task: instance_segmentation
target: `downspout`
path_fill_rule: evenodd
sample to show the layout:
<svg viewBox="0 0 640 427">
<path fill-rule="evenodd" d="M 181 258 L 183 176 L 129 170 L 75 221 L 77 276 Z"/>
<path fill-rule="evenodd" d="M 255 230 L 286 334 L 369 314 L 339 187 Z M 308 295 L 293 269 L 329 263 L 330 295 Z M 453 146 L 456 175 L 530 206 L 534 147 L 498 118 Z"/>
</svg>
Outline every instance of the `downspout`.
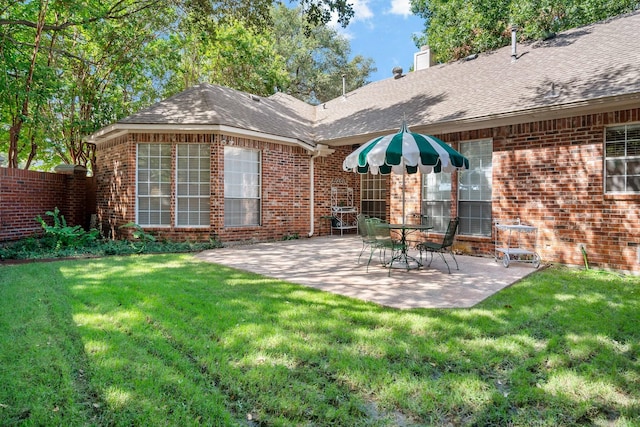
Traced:
<svg viewBox="0 0 640 427">
<path fill-rule="evenodd" d="M 315 159 L 321 156 L 326 156 L 331 154 L 335 152 L 335 150 L 331 149 L 327 146 L 323 144 L 318 144 L 312 153 L 309 164 L 310 178 L 310 230 L 307 237 L 312 237 L 315 232 L 315 185 L 314 181 L 315 169 Z"/>
</svg>

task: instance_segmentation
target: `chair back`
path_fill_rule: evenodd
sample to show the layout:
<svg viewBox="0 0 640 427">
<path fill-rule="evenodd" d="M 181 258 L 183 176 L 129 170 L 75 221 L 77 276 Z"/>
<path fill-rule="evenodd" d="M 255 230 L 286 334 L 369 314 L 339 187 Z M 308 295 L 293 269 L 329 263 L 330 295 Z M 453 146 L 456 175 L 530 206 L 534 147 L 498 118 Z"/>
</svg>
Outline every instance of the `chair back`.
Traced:
<svg viewBox="0 0 640 427">
<path fill-rule="evenodd" d="M 450 220 L 450 221 L 443 239 L 442 247 L 445 248 L 452 246 L 454 242 L 455 234 L 456 234 L 459 222 L 459 218 L 457 217 Z"/>
<path fill-rule="evenodd" d="M 393 242 L 392 241 L 390 229 L 383 227 L 387 222 L 378 218 L 370 218 L 366 220 L 369 236 L 375 239 L 376 242 L 380 244 L 389 243 Z"/>
<path fill-rule="evenodd" d="M 363 238 L 361 239 L 365 239 L 367 238 L 369 233 L 368 233 L 366 221 L 369 217 L 368 215 L 362 214 L 358 214 L 356 218 L 357 220 L 357 224 L 358 234 Z"/>
</svg>

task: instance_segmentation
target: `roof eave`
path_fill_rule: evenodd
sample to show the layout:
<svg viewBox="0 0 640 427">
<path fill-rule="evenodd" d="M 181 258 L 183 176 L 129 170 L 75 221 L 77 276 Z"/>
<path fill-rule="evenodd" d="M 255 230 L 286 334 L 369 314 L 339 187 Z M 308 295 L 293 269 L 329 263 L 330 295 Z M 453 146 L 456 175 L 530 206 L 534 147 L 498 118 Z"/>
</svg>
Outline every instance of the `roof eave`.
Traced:
<svg viewBox="0 0 640 427">
<path fill-rule="evenodd" d="M 454 120 L 450 120 L 421 125 L 417 124 L 409 124 L 413 132 L 437 135 L 442 134 L 467 131 L 513 125 L 530 122 L 569 117 L 584 114 L 593 114 L 604 113 L 609 111 L 630 108 L 636 108 L 640 103 L 640 92 L 616 96 L 585 100 L 509 112 Z M 321 142 L 331 146 L 338 146 L 362 144 L 373 138 L 393 132 L 398 130 L 391 130 L 387 132 L 378 132 L 367 134 L 361 134 Z"/>
<path fill-rule="evenodd" d="M 315 148 L 315 144 L 311 142 L 296 138 L 244 129 L 231 126 L 214 124 L 155 124 L 133 123 L 115 123 L 100 130 L 88 136 L 85 141 L 100 145 L 120 136 L 130 133 L 147 133 L 151 132 L 172 133 L 201 133 L 201 132 L 222 134 L 229 136 L 247 138 L 293 146 L 299 146 L 312 153 Z"/>
<path fill-rule="evenodd" d="M 615 110 L 637 107 L 640 101 L 640 93 L 634 93 L 617 96 L 585 100 L 528 109 L 511 112 L 436 123 L 423 126 L 415 125 L 411 127 L 413 131 L 425 133 L 439 134 L 466 131 L 504 126 L 576 116 L 586 114 L 597 114 Z"/>
</svg>

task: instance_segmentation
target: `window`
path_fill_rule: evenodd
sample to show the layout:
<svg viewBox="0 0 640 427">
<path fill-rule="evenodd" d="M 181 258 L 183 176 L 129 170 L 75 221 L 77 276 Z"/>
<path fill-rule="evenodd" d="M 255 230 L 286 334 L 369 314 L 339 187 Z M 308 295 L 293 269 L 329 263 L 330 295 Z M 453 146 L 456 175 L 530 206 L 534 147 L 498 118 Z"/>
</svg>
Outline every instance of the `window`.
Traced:
<svg viewBox="0 0 640 427">
<path fill-rule="evenodd" d="M 373 217 L 382 219 L 386 219 L 386 209 L 387 181 L 386 176 L 378 174 L 374 175 L 369 173 L 361 175 L 361 213 Z"/>
<path fill-rule="evenodd" d="M 492 140 L 487 140 L 460 143 L 460 152 L 469 159 L 471 169 L 459 171 L 458 215 L 460 219 L 459 228 L 460 234 L 483 236 L 491 236 L 492 226 L 491 220 L 492 180 Z"/>
<path fill-rule="evenodd" d="M 422 175 L 422 182 L 421 223 L 429 225 L 433 227 L 433 231 L 445 233 L 450 219 L 451 205 L 451 173 L 429 173 Z"/>
<path fill-rule="evenodd" d="M 640 124 L 606 128 L 605 143 L 605 193 L 640 193 Z"/>
<path fill-rule="evenodd" d="M 192 226 L 210 226 L 210 149 L 208 144 L 179 144 L 177 148 L 176 175 L 176 225 L 181 227 Z"/>
<path fill-rule="evenodd" d="M 142 226 L 169 226 L 171 222 L 171 170 L 172 164 L 170 144 L 139 144 L 137 148 L 137 216 L 136 223 Z"/>
<path fill-rule="evenodd" d="M 224 189 L 225 195 L 224 218 L 224 225 L 227 227 L 260 225 L 261 211 L 261 165 L 260 152 L 236 147 L 224 147 Z"/>
</svg>

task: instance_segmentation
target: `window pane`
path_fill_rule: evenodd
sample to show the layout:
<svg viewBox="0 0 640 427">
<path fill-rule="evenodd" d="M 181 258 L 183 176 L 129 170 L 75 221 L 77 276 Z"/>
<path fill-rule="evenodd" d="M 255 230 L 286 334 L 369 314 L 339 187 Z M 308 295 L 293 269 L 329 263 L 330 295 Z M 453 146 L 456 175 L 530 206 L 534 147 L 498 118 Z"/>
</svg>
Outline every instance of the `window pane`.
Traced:
<svg viewBox="0 0 640 427">
<path fill-rule="evenodd" d="M 627 190 L 633 192 L 640 192 L 640 176 L 629 176 L 627 179 Z"/>
<path fill-rule="evenodd" d="M 260 224 L 261 172 L 260 151 L 252 150 L 236 147 L 224 147 L 224 180 L 225 202 L 225 226 L 247 226 Z"/>
<path fill-rule="evenodd" d="M 136 222 L 142 226 L 163 226 L 170 225 L 171 207 L 171 144 L 138 144 L 137 149 L 137 218 Z"/>
<path fill-rule="evenodd" d="M 361 213 L 373 217 L 384 219 L 386 219 L 387 176 L 381 175 L 363 174 L 361 177 Z"/>
<path fill-rule="evenodd" d="M 469 170 L 459 172 L 459 186 L 458 190 L 459 202 L 458 210 L 460 219 L 459 228 L 460 234 L 491 236 L 491 228 L 492 172 L 492 159 L 493 149 L 491 140 L 461 142 L 460 149 L 461 153 L 469 159 L 470 165 Z"/>
<path fill-rule="evenodd" d="M 640 175 L 640 125 L 627 125 L 607 128 L 605 134 L 605 192 L 616 193 L 640 193 L 640 188 L 638 176 Z"/>
<path fill-rule="evenodd" d="M 176 226 L 210 226 L 210 212 L 209 183 L 210 148 L 208 144 L 179 144 L 177 148 L 177 162 L 176 179 L 177 183 L 176 206 Z M 200 191 L 201 187 L 208 191 Z"/>
<path fill-rule="evenodd" d="M 451 191 L 452 187 L 451 180 L 451 173 L 429 173 L 422 176 L 422 185 L 421 224 L 429 225 L 433 227 L 433 231 L 440 232 L 445 232 L 450 218 L 451 206 Z"/>
<path fill-rule="evenodd" d="M 422 201 L 421 224 L 432 226 L 435 232 L 445 233 L 450 219 L 451 205 L 451 201 Z"/>
<path fill-rule="evenodd" d="M 459 219 L 460 217 L 459 230 L 460 234 L 483 236 L 491 236 L 491 202 L 461 202 L 459 204 Z"/>
<path fill-rule="evenodd" d="M 225 199 L 225 218 L 224 223 L 226 227 L 239 226 L 259 225 L 260 213 L 260 207 L 259 200 L 253 199 Z"/>
</svg>

